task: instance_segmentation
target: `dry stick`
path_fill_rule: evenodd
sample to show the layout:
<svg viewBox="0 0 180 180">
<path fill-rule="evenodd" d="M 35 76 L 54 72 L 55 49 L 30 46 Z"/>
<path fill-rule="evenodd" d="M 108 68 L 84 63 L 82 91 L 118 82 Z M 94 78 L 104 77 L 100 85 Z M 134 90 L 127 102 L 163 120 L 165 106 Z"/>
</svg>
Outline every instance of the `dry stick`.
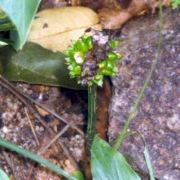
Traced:
<svg viewBox="0 0 180 180">
<path fill-rule="evenodd" d="M 10 158 L 13 171 L 14 176 L 14 180 L 18 180 L 18 176 L 15 170 L 15 167 L 13 154 L 10 154 Z"/>
<path fill-rule="evenodd" d="M 24 96 L 32 102 L 42 108 L 46 111 L 48 112 L 58 119 L 67 124 L 70 123 L 68 122 L 63 118 L 61 117 L 56 113 L 46 107 L 40 103 L 29 97 L 23 94 L 23 96 Z M 83 131 L 79 128 L 72 124 L 72 126 L 69 126 L 73 129 L 74 129 L 83 136 L 85 136 Z"/>
<path fill-rule="evenodd" d="M 3 87 L 7 89 L 14 95 L 25 105 L 28 107 L 35 117 L 36 118 L 37 118 L 44 127 L 46 127 L 49 132 L 53 132 L 52 131 L 46 124 L 41 117 L 32 106 L 32 104 L 29 104 L 24 97 L 20 96 L 22 95 L 20 94 L 16 91 L 15 90 L 12 85 L 11 86 L 9 82 L 8 84 L 5 80 L 4 82 L 4 77 L 3 80 L 1 75 L 0 78 L 0 83 Z"/>
<path fill-rule="evenodd" d="M 24 108 L 25 113 L 26 115 L 31 128 L 31 130 L 33 134 L 37 145 L 39 146 L 40 144 L 36 134 L 33 126 L 28 113 L 27 110 L 28 112 L 27 108 Z"/>
<path fill-rule="evenodd" d="M 51 114 L 55 117 L 60 120 L 66 124 L 70 123 L 69 122 L 63 118 L 61 117 L 56 113 L 46 107 L 40 103 L 36 101 L 30 97 L 21 92 L 17 89 L 3 77 L 1 76 L 0 75 L 0 79 L 7 83 L 11 88 L 22 96 L 30 101 L 35 104 L 42 108 Z M 70 127 L 74 129 L 82 135 L 84 136 L 84 132 L 79 128 L 74 125 L 73 125 Z"/>
<path fill-rule="evenodd" d="M 73 168 L 74 166 L 77 171 L 79 169 L 77 164 L 75 160 L 70 153 L 68 149 L 63 143 L 61 137 L 58 141 L 58 142 L 61 146 L 61 147 L 69 159 L 73 166 Z"/>
<path fill-rule="evenodd" d="M 34 169 L 35 163 L 31 166 L 31 167 L 29 171 L 28 172 L 27 180 L 31 180 L 32 178 L 31 177 Z"/>
<path fill-rule="evenodd" d="M 5 82 L 14 90 L 18 93 L 25 98 L 29 100 L 33 103 L 37 105 L 45 110 L 56 117 L 58 119 L 67 124 L 68 124 L 68 121 L 61 117 L 56 113 L 52 111 L 40 103 L 36 101 L 30 97 L 21 92 L 17 89 L 8 81 L 4 78 L 5 77 L 0 76 L 0 79 Z M 81 134 L 83 133 L 84 134 L 80 129 L 76 127 L 77 130 L 81 132 Z"/>
<path fill-rule="evenodd" d="M 34 109 L 32 106 L 32 104 L 29 104 L 25 98 L 20 94 L 22 93 L 19 93 L 15 87 L 4 78 L 0 75 L 0 85 L 1 85 L 5 88 L 7 89 L 19 99 L 22 103 L 26 105 L 29 109 L 40 122 L 48 131 L 50 133 L 53 135 L 55 135 L 54 131 L 50 128 L 46 124 L 41 117 Z M 58 141 L 58 142 L 71 162 L 74 167 L 78 170 L 79 168 L 76 162 L 72 156 L 69 152 L 65 145 L 59 140 Z"/>
<path fill-rule="evenodd" d="M 36 154 L 40 155 L 44 154 L 48 149 L 48 148 L 54 144 L 58 139 L 58 138 L 64 134 L 69 128 L 73 123 L 72 121 L 71 123 L 65 126 L 55 137 L 51 140 L 49 144 L 46 145 L 48 146 L 46 146 L 38 153 Z M 29 171 L 27 180 L 30 180 L 31 178 L 32 173 L 34 168 L 34 164 L 30 169 Z"/>
<path fill-rule="evenodd" d="M 71 123 L 65 126 L 52 140 L 37 154 L 41 155 L 44 154 L 48 148 L 56 142 L 60 136 L 62 136 L 69 128 L 73 123 L 72 121 Z"/>
<path fill-rule="evenodd" d="M 60 120 L 66 124 L 70 123 L 69 122 L 60 116 L 56 113 L 49 109 L 47 107 L 40 103 L 28 96 L 22 93 L 22 97 L 23 96 L 29 100 L 33 103 L 40 107 L 51 114 L 55 117 Z M 84 136 L 84 132 L 80 129 L 74 125 L 73 125 L 70 127 L 74 129 L 82 135 Z"/>
<path fill-rule="evenodd" d="M 11 156 L 11 159 L 8 155 L 8 153 L 6 153 L 3 149 L 2 153 L 9 167 L 10 167 L 13 174 L 15 180 L 17 180 L 17 178 L 15 172 L 14 163 Z"/>
<path fill-rule="evenodd" d="M 7 153 L 3 150 L 2 149 L 2 153 L 8 165 L 11 169 L 14 175 L 14 171 L 12 165 L 11 160 Z"/>
</svg>

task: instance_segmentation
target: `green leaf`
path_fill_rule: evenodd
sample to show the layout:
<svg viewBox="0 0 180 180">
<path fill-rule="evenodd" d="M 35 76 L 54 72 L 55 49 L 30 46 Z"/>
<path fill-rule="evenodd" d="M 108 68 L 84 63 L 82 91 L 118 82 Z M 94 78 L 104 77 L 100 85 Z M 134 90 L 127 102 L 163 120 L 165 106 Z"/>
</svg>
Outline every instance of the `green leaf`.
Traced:
<svg viewBox="0 0 180 180">
<path fill-rule="evenodd" d="M 171 1 L 172 7 L 172 9 L 177 9 L 178 7 L 179 5 L 180 7 L 180 0 L 173 0 Z"/>
<path fill-rule="evenodd" d="M 52 163 L 45 159 L 40 156 L 33 153 L 24 149 L 24 148 L 18 146 L 12 143 L 10 143 L 10 142 L 0 138 L 0 146 L 1 146 L 17 153 L 34 161 L 37 162 L 42 165 L 49 168 L 50 169 L 58 174 L 63 176 L 69 179 L 70 180 L 79 180 L 75 177 L 74 177 L 67 172 L 62 169 L 58 166 Z M 4 180 L 3 178 L 2 180 Z"/>
<path fill-rule="evenodd" d="M 155 178 L 153 169 L 150 156 L 147 144 L 146 143 L 145 139 L 143 135 L 139 133 L 141 137 L 143 142 L 144 142 L 144 150 L 143 154 L 144 152 L 144 156 L 147 166 L 149 172 L 150 180 L 155 180 Z"/>
<path fill-rule="evenodd" d="M 1 169 L 0 170 L 0 179 L 5 180 L 9 180 L 9 178 L 5 172 Z"/>
<path fill-rule="evenodd" d="M 144 154 L 144 155 L 148 169 L 150 177 L 150 180 L 155 180 L 153 169 L 150 158 L 149 152 L 146 144 L 145 143 Z"/>
<path fill-rule="evenodd" d="M 69 75 L 69 71 L 67 69 L 64 58 L 64 54 L 63 54 L 59 52 L 53 53 L 53 52 L 43 48 L 40 46 L 36 44 L 32 43 L 26 43 L 22 50 L 17 52 L 12 48 L 10 46 L 6 46 L 2 48 L 0 48 L 0 73 L 9 80 L 13 81 L 17 81 L 26 82 L 32 84 L 42 84 L 56 86 L 60 86 L 68 88 L 77 89 L 83 89 L 83 87 L 77 84 L 77 83 L 76 79 L 70 79 Z"/>
<path fill-rule="evenodd" d="M 27 38 L 30 28 L 31 24 L 36 12 L 40 2 L 40 0 L 0 0 L 0 9 L 1 9 L 7 14 L 11 21 L 14 25 L 15 26 L 15 30 L 11 30 L 10 34 L 10 38 L 13 42 L 13 44 L 14 48 L 19 49 L 21 49 Z"/>
<path fill-rule="evenodd" d="M 122 154 L 112 148 L 108 143 L 96 136 L 93 143 L 91 151 L 91 165 L 93 180 L 140 180 L 140 177 L 136 174 L 127 162 Z"/>
<path fill-rule="evenodd" d="M 113 40 L 109 43 L 109 47 L 113 49 L 114 49 L 119 45 L 119 41 L 115 40 Z"/>
</svg>

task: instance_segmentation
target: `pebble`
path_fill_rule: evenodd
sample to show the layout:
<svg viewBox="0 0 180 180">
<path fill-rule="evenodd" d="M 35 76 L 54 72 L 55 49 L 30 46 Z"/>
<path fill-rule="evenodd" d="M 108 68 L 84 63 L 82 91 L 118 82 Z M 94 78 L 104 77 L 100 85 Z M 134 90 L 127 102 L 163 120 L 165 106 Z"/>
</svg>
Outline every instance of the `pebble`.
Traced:
<svg viewBox="0 0 180 180">
<path fill-rule="evenodd" d="M 2 129 L 3 133 L 7 134 L 8 132 L 9 134 L 9 130 L 5 125 Z"/>
<path fill-rule="evenodd" d="M 2 117 L 2 119 L 9 121 L 13 118 L 14 114 L 15 113 L 9 112 L 4 112 L 1 117 Z"/>
<path fill-rule="evenodd" d="M 45 122 L 49 123 L 50 122 L 55 118 L 50 114 L 47 115 L 45 115 L 44 118 Z"/>
<path fill-rule="evenodd" d="M 43 132 L 44 130 L 45 129 L 41 126 L 35 126 L 35 131 L 39 132 Z"/>
<path fill-rule="evenodd" d="M 39 93 L 35 92 L 34 91 L 31 95 L 30 94 L 31 98 L 35 100 L 38 99 L 39 95 Z"/>
<path fill-rule="evenodd" d="M 47 93 L 43 94 L 43 98 L 42 96 L 43 101 L 47 101 L 49 99 L 49 95 L 50 94 Z"/>
</svg>

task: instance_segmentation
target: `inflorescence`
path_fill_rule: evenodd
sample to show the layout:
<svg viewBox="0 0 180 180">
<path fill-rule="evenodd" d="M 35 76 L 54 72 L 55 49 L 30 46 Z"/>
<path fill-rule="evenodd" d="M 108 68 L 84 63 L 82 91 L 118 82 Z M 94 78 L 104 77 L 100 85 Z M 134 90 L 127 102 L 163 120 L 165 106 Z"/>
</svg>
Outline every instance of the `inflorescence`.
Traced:
<svg viewBox="0 0 180 180">
<path fill-rule="evenodd" d="M 104 33 L 96 30 L 90 29 L 86 31 L 85 35 L 73 43 L 72 47 L 69 48 L 66 52 L 66 64 L 67 64 L 71 79 L 72 78 L 78 78 L 78 83 L 79 83 L 85 86 L 90 86 L 93 84 L 95 84 L 99 86 L 102 86 L 103 82 L 103 77 L 106 76 L 113 76 L 116 74 L 117 70 L 116 64 L 117 60 L 121 58 L 122 56 L 116 52 L 115 51 L 114 49 L 118 46 L 118 41 L 112 40 L 114 41 L 110 41 L 108 36 L 103 34 Z"/>
</svg>

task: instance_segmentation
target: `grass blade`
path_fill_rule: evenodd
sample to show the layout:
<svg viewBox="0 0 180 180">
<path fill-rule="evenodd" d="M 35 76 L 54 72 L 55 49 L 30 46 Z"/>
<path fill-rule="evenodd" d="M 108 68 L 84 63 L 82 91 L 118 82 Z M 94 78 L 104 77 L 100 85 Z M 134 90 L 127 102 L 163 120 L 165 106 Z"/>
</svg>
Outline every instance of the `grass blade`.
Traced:
<svg viewBox="0 0 180 180">
<path fill-rule="evenodd" d="M 120 147 L 122 143 L 128 128 L 134 117 L 135 113 L 136 112 L 139 105 L 143 96 L 144 96 L 144 92 L 145 90 L 148 86 L 151 79 L 153 73 L 156 67 L 157 62 L 159 57 L 162 44 L 163 40 L 163 32 L 162 34 L 163 28 L 163 17 L 162 4 L 162 0 L 160 0 L 159 3 L 159 36 L 158 44 L 157 49 L 155 55 L 155 57 L 151 65 L 150 71 L 149 71 L 146 79 L 142 87 L 138 96 L 135 100 L 131 108 L 131 110 L 126 121 L 121 133 L 118 138 L 116 143 L 114 147 L 115 150 L 118 150 Z"/>
<path fill-rule="evenodd" d="M 148 168 L 150 179 L 151 180 L 155 180 L 153 169 L 151 162 L 149 152 L 146 144 L 144 141 L 145 145 L 144 150 L 144 155 L 146 163 Z"/>
<path fill-rule="evenodd" d="M 55 172 L 59 175 L 61 175 L 69 179 L 70 180 L 76 180 L 78 179 L 74 177 L 70 175 L 70 174 L 59 167 L 55 165 L 47 160 L 35 154 L 20 147 L 18 147 L 18 146 L 7 141 L 0 138 L 0 146 L 1 146 L 15 152 L 28 158 L 36 162 L 37 162 L 42 165 L 49 168 L 50 169 Z"/>
</svg>

